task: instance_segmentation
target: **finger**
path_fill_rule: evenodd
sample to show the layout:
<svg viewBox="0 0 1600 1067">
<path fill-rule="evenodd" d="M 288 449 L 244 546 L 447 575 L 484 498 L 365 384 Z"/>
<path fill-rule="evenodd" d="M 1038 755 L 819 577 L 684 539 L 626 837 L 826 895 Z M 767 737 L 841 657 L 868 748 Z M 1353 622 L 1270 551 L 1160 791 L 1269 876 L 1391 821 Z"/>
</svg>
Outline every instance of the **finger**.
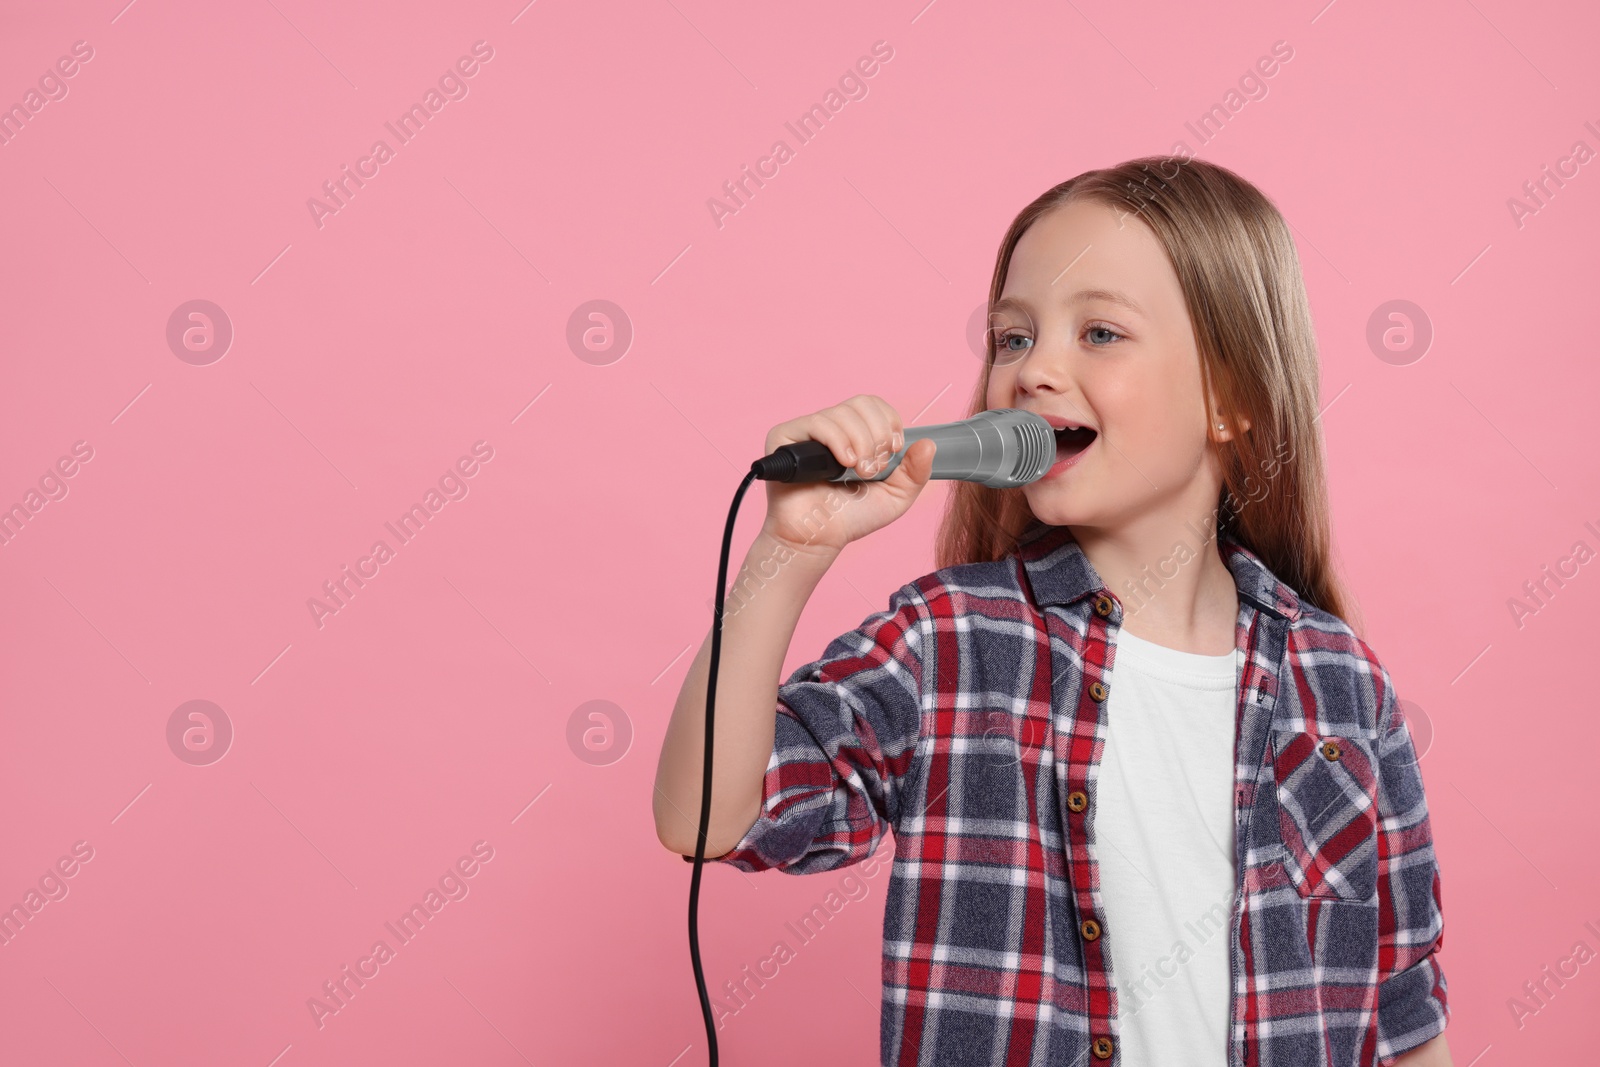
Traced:
<svg viewBox="0 0 1600 1067">
<path fill-rule="evenodd" d="M 934 455 L 937 449 L 936 441 L 930 438 L 922 438 L 911 444 L 896 471 L 905 470 L 907 476 L 918 490 L 930 480 Z"/>
<path fill-rule="evenodd" d="M 831 408 L 802 420 L 802 429 L 810 439 L 819 441 L 829 448 L 835 460 L 845 467 L 852 467 L 860 457 L 855 451 L 851 428 L 837 416 L 837 409 Z"/>
<path fill-rule="evenodd" d="M 766 451 L 769 453 L 782 446 L 810 439 L 806 434 L 805 427 L 807 423 L 813 416 L 809 416 L 788 420 L 773 427 L 769 430 L 766 441 Z"/>
<path fill-rule="evenodd" d="M 767 440 L 767 451 L 771 452 L 785 445 L 815 440 L 833 447 L 849 443 L 849 427 L 829 417 L 836 414 L 836 406 L 831 406 L 801 417 L 785 421 L 772 428 L 769 432 Z M 825 419 L 836 426 L 843 435 L 842 439 L 837 431 L 830 439 L 813 432 L 820 419 Z M 842 464 L 844 459 L 836 456 Z"/>
<path fill-rule="evenodd" d="M 875 474 L 888 464 L 898 450 L 895 440 L 894 424 L 896 417 L 892 408 L 880 397 L 872 395 L 859 395 L 846 403 L 861 416 L 870 429 L 871 437 L 870 456 L 871 474 Z"/>
<path fill-rule="evenodd" d="M 829 415 L 849 433 L 851 444 L 855 454 L 855 461 L 845 464 L 856 469 L 858 474 L 869 476 L 874 472 L 862 469 L 870 465 L 874 452 L 873 431 L 865 416 L 848 401 L 828 410 Z"/>
<path fill-rule="evenodd" d="M 891 438 L 890 444 L 893 451 L 900 451 L 904 446 L 904 424 L 898 412 L 894 407 L 881 397 L 875 395 L 870 397 L 884 414 L 889 434 Z"/>
</svg>

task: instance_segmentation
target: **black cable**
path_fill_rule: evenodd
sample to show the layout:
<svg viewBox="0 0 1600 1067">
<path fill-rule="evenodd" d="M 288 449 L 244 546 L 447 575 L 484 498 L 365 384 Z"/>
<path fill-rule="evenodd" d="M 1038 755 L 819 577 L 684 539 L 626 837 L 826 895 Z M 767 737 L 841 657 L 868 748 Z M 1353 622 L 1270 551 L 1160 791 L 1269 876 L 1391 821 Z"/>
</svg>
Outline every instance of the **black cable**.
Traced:
<svg viewBox="0 0 1600 1067">
<path fill-rule="evenodd" d="M 724 599 L 731 545 L 737 513 L 745 492 L 762 471 L 763 460 L 757 460 L 738 487 L 727 517 L 719 562 L 706 698 L 702 800 L 690 887 L 688 925 L 690 951 L 696 984 L 705 1024 L 709 1051 L 709 1067 L 718 1067 L 718 1051 L 714 1021 L 704 979 L 698 941 L 697 907 L 711 807 L 713 770 L 714 705 L 720 652 Z"/>
<path fill-rule="evenodd" d="M 821 442 L 807 441 L 785 445 L 753 463 L 734 495 L 726 521 L 720 553 L 714 605 L 714 620 L 707 682 L 701 811 L 699 817 L 689 899 L 688 931 L 692 965 L 707 1035 L 710 1067 L 718 1066 L 718 1050 L 714 1021 L 705 984 L 698 940 L 698 904 L 711 807 L 713 772 L 714 706 L 720 654 L 725 591 L 735 522 L 743 497 L 752 481 L 811 482 L 837 478 L 847 470 Z"/>
</svg>

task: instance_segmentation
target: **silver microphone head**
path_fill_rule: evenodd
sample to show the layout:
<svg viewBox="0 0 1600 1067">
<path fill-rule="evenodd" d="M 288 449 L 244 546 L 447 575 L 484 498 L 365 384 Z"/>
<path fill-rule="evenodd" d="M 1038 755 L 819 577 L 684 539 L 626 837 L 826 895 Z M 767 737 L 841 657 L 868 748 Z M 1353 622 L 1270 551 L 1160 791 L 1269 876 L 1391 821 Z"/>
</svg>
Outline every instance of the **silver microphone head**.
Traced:
<svg viewBox="0 0 1600 1067">
<path fill-rule="evenodd" d="M 993 488 L 1014 488 L 1030 483 L 1044 476 L 1054 464 L 1057 446 L 1054 428 L 1042 416 L 1016 408 L 989 409 L 959 423 L 948 424 L 953 427 L 970 427 L 979 449 L 979 455 L 967 462 L 958 443 L 956 448 L 946 448 L 947 435 L 940 435 L 939 446 L 951 461 L 962 460 L 961 473 L 940 475 L 937 452 L 933 477 L 948 477 L 979 482 Z"/>
<path fill-rule="evenodd" d="M 1018 408 L 988 409 L 969 418 L 950 423 L 904 428 L 904 446 L 870 479 L 861 479 L 851 468 L 834 481 L 879 480 L 888 477 L 898 465 L 913 442 L 931 436 L 937 443 L 930 479 L 974 481 L 993 488 L 1015 488 L 1042 478 L 1055 463 L 1056 441 L 1054 429 L 1043 417 Z"/>
</svg>

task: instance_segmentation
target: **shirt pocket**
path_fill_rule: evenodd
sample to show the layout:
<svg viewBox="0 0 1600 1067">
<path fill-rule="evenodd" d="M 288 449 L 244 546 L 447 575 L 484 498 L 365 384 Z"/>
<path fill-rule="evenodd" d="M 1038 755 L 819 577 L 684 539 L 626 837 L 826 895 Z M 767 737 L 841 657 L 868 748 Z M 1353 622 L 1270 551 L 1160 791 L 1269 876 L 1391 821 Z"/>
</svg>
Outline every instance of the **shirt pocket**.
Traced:
<svg viewBox="0 0 1600 1067">
<path fill-rule="evenodd" d="M 1284 861 L 1290 880 L 1301 897 L 1367 902 L 1376 894 L 1377 858 L 1377 778 L 1372 740 L 1357 736 L 1276 729 L 1272 735 L 1279 826 L 1285 850 Z"/>
</svg>

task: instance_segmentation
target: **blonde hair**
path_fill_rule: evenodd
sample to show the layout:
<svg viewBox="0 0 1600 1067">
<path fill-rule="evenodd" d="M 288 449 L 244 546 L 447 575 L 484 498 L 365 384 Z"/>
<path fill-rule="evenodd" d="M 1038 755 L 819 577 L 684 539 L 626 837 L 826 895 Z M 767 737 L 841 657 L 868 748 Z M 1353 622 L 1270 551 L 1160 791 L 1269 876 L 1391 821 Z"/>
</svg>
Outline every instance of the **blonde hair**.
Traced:
<svg viewBox="0 0 1600 1067">
<path fill-rule="evenodd" d="M 1212 444 L 1224 476 L 1218 503 L 1218 529 L 1246 547 L 1305 600 L 1361 631 L 1348 616 L 1357 606 L 1333 568 L 1330 518 L 1318 408 L 1319 374 L 1315 336 L 1295 245 L 1283 216 L 1257 188 L 1228 169 L 1194 158 L 1152 155 L 1085 172 L 1046 191 L 1018 213 L 1000 244 L 989 296 L 990 306 L 1001 299 L 1014 246 L 1031 224 L 1048 211 L 1078 200 L 1094 201 L 1143 220 L 1163 246 L 1180 283 L 1197 342 L 1207 411 L 1222 410 L 1225 421 L 1248 417 L 1250 430 Z M 994 489 L 968 480 L 953 482 L 934 544 L 936 567 L 1003 559 L 1036 520 L 1021 489 Z M 995 344 L 992 329 L 985 340 L 985 361 L 967 415 L 985 410 Z"/>
</svg>

